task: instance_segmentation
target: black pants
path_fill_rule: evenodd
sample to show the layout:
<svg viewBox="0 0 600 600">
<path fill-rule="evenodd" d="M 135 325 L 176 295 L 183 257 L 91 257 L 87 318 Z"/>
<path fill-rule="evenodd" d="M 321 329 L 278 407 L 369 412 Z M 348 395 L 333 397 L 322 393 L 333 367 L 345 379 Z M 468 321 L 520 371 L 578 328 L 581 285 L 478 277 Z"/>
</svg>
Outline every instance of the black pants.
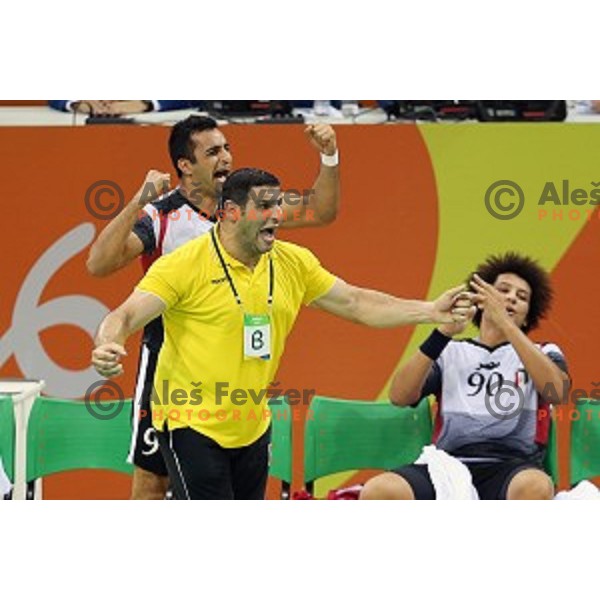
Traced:
<svg viewBox="0 0 600 600">
<path fill-rule="evenodd" d="M 190 428 L 158 432 L 159 446 L 165 461 L 175 499 L 213 499 L 260 500 L 264 499 L 268 475 L 270 436 L 270 429 L 257 440 L 248 446 L 230 449 L 224 448 L 210 438 Z"/>
<path fill-rule="evenodd" d="M 521 471 L 527 469 L 537 469 L 543 471 L 539 463 L 525 460 L 514 459 L 500 462 L 465 463 L 471 473 L 473 485 L 476 489 L 481 500 L 505 500 L 508 488 L 513 478 Z M 426 465 L 411 464 L 399 468 L 392 471 L 405 479 L 410 484 L 416 500 L 435 500 L 436 494 Z"/>
<path fill-rule="evenodd" d="M 158 356 L 158 352 L 143 344 L 141 349 L 136 386 L 136 393 L 132 407 L 133 413 L 133 431 L 129 459 L 135 466 L 160 476 L 167 476 L 167 469 L 157 441 L 156 432 L 152 425 L 152 412 L 153 406 L 151 399 Z"/>
</svg>

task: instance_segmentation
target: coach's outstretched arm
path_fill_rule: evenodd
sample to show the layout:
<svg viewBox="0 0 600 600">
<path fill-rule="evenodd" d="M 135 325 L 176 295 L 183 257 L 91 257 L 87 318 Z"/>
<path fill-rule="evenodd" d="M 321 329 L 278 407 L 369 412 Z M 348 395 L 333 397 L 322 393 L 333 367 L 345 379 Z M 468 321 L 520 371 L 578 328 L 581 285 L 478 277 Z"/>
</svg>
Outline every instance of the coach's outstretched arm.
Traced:
<svg viewBox="0 0 600 600">
<path fill-rule="evenodd" d="M 95 276 L 104 277 L 127 265 L 141 254 L 144 249 L 142 241 L 132 230 L 144 205 L 155 200 L 168 189 L 170 175 L 154 170 L 149 170 L 142 185 L 134 197 L 114 219 L 105 227 L 91 247 L 89 253 L 86 265 L 89 273 Z"/>
<path fill-rule="evenodd" d="M 100 325 L 95 340 L 95 348 L 92 353 L 92 364 L 98 373 L 107 378 L 118 376 L 124 371 L 121 363 L 121 357 L 127 355 L 124 346 L 128 337 L 162 314 L 166 307 L 165 303 L 158 297 L 150 293 L 135 290 L 123 304 L 107 315 Z"/>
<path fill-rule="evenodd" d="M 431 323 L 446 323 L 461 322 L 466 319 L 472 303 L 470 293 L 466 292 L 464 284 L 444 292 L 436 301 L 405 300 L 380 292 L 361 288 L 350 285 L 338 278 L 330 291 L 313 302 L 314 306 L 351 321 L 377 328 L 390 328 L 408 324 Z"/>
<path fill-rule="evenodd" d="M 282 226 L 287 228 L 300 227 L 312 227 L 328 225 L 336 219 L 339 207 L 340 189 L 338 158 L 338 151 L 335 130 L 328 124 L 315 124 L 307 127 L 305 132 L 311 143 L 326 158 L 322 159 L 319 175 L 313 184 L 313 189 L 302 197 L 288 198 L 284 195 Z M 337 163 L 334 165 L 323 164 L 323 160 Z"/>
</svg>

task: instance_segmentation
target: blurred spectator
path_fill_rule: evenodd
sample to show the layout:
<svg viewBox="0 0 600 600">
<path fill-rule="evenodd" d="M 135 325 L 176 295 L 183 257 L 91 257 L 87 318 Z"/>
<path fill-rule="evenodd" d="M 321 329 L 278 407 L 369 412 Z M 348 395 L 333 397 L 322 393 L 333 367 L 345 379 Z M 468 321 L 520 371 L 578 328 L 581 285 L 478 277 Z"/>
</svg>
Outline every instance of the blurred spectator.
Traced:
<svg viewBox="0 0 600 600">
<path fill-rule="evenodd" d="M 313 108 L 315 100 L 292 100 L 291 103 L 294 108 Z M 339 100 L 324 101 L 329 102 L 334 108 L 339 109 L 341 108 L 341 101 Z"/>
<path fill-rule="evenodd" d="M 49 106 L 57 110 L 68 112 L 73 112 L 92 113 L 95 115 L 115 115 L 132 114 L 153 111 L 165 111 L 199 107 L 203 101 L 197 100 L 49 100 Z"/>
<path fill-rule="evenodd" d="M 595 113 L 600 113 L 600 100 L 590 100 L 589 102 L 591 111 Z"/>
<path fill-rule="evenodd" d="M 568 100 L 567 103 L 569 114 L 574 115 L 585 115 L 594 117 L 600 114 L 600 100 Z"/>
</svg>

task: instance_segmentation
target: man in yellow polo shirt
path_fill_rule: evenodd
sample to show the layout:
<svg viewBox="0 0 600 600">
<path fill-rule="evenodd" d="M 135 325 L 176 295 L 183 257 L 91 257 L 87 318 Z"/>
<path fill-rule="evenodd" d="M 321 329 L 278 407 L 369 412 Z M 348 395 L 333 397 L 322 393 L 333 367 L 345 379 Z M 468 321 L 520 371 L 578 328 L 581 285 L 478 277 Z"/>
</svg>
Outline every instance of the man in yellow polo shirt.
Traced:
<svg viewBox="0 0 600 600">
<path fill-rule="evenodd" d="M 398 299 L 382 293 L 350 286 L 324 269 L 310 250 L 274 239 L 281 219 L 281 193 L 278 178 L 258 169 L 243 169 L 232 173 L 223 186 L 223 218 L 211 234 L 198 238 L 156 261 L 125 303 L 106 317 L 99 329 L 92 358 L 95 368 L 106 378 L 122 373 L 121 359 L 127 337 L 153 319 L 162 314 L 166 338 L 159 356 L 154 383 L 153 419 L 176 499 L 263 499 L 267 480 L 270 415 L 266 409 L 267 389 L 274 377 L 288 337 L 301 306 L 310 304 L 347 319 L 375 327 L 394 327 L 406 324 L 463 321 L 472 302 L 462 286 L 448 291 L 434 302 Z"/>
</svg>

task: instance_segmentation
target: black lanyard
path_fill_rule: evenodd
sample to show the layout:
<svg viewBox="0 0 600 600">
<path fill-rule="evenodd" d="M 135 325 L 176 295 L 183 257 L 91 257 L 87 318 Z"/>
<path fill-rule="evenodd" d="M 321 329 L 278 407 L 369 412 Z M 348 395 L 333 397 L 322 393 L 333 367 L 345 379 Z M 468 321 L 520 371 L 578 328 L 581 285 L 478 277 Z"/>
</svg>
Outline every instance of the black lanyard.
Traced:
<svg viewBox="0 0 600 600">
<path fill-rule="evenodd" d="M 211 228 L 211 233 L 212 241 L 220 262 L 237 304 L 241 307 L 242 303 L 241 299 L 234 284 L 217 242 L 215 232 L 215 228 Z M 268 257 L 269 261 L 269 289 L 267 303 L 270 310 L 273 303 L 274 281 L 274 267 L 270 253 Z"/>
</svg>

